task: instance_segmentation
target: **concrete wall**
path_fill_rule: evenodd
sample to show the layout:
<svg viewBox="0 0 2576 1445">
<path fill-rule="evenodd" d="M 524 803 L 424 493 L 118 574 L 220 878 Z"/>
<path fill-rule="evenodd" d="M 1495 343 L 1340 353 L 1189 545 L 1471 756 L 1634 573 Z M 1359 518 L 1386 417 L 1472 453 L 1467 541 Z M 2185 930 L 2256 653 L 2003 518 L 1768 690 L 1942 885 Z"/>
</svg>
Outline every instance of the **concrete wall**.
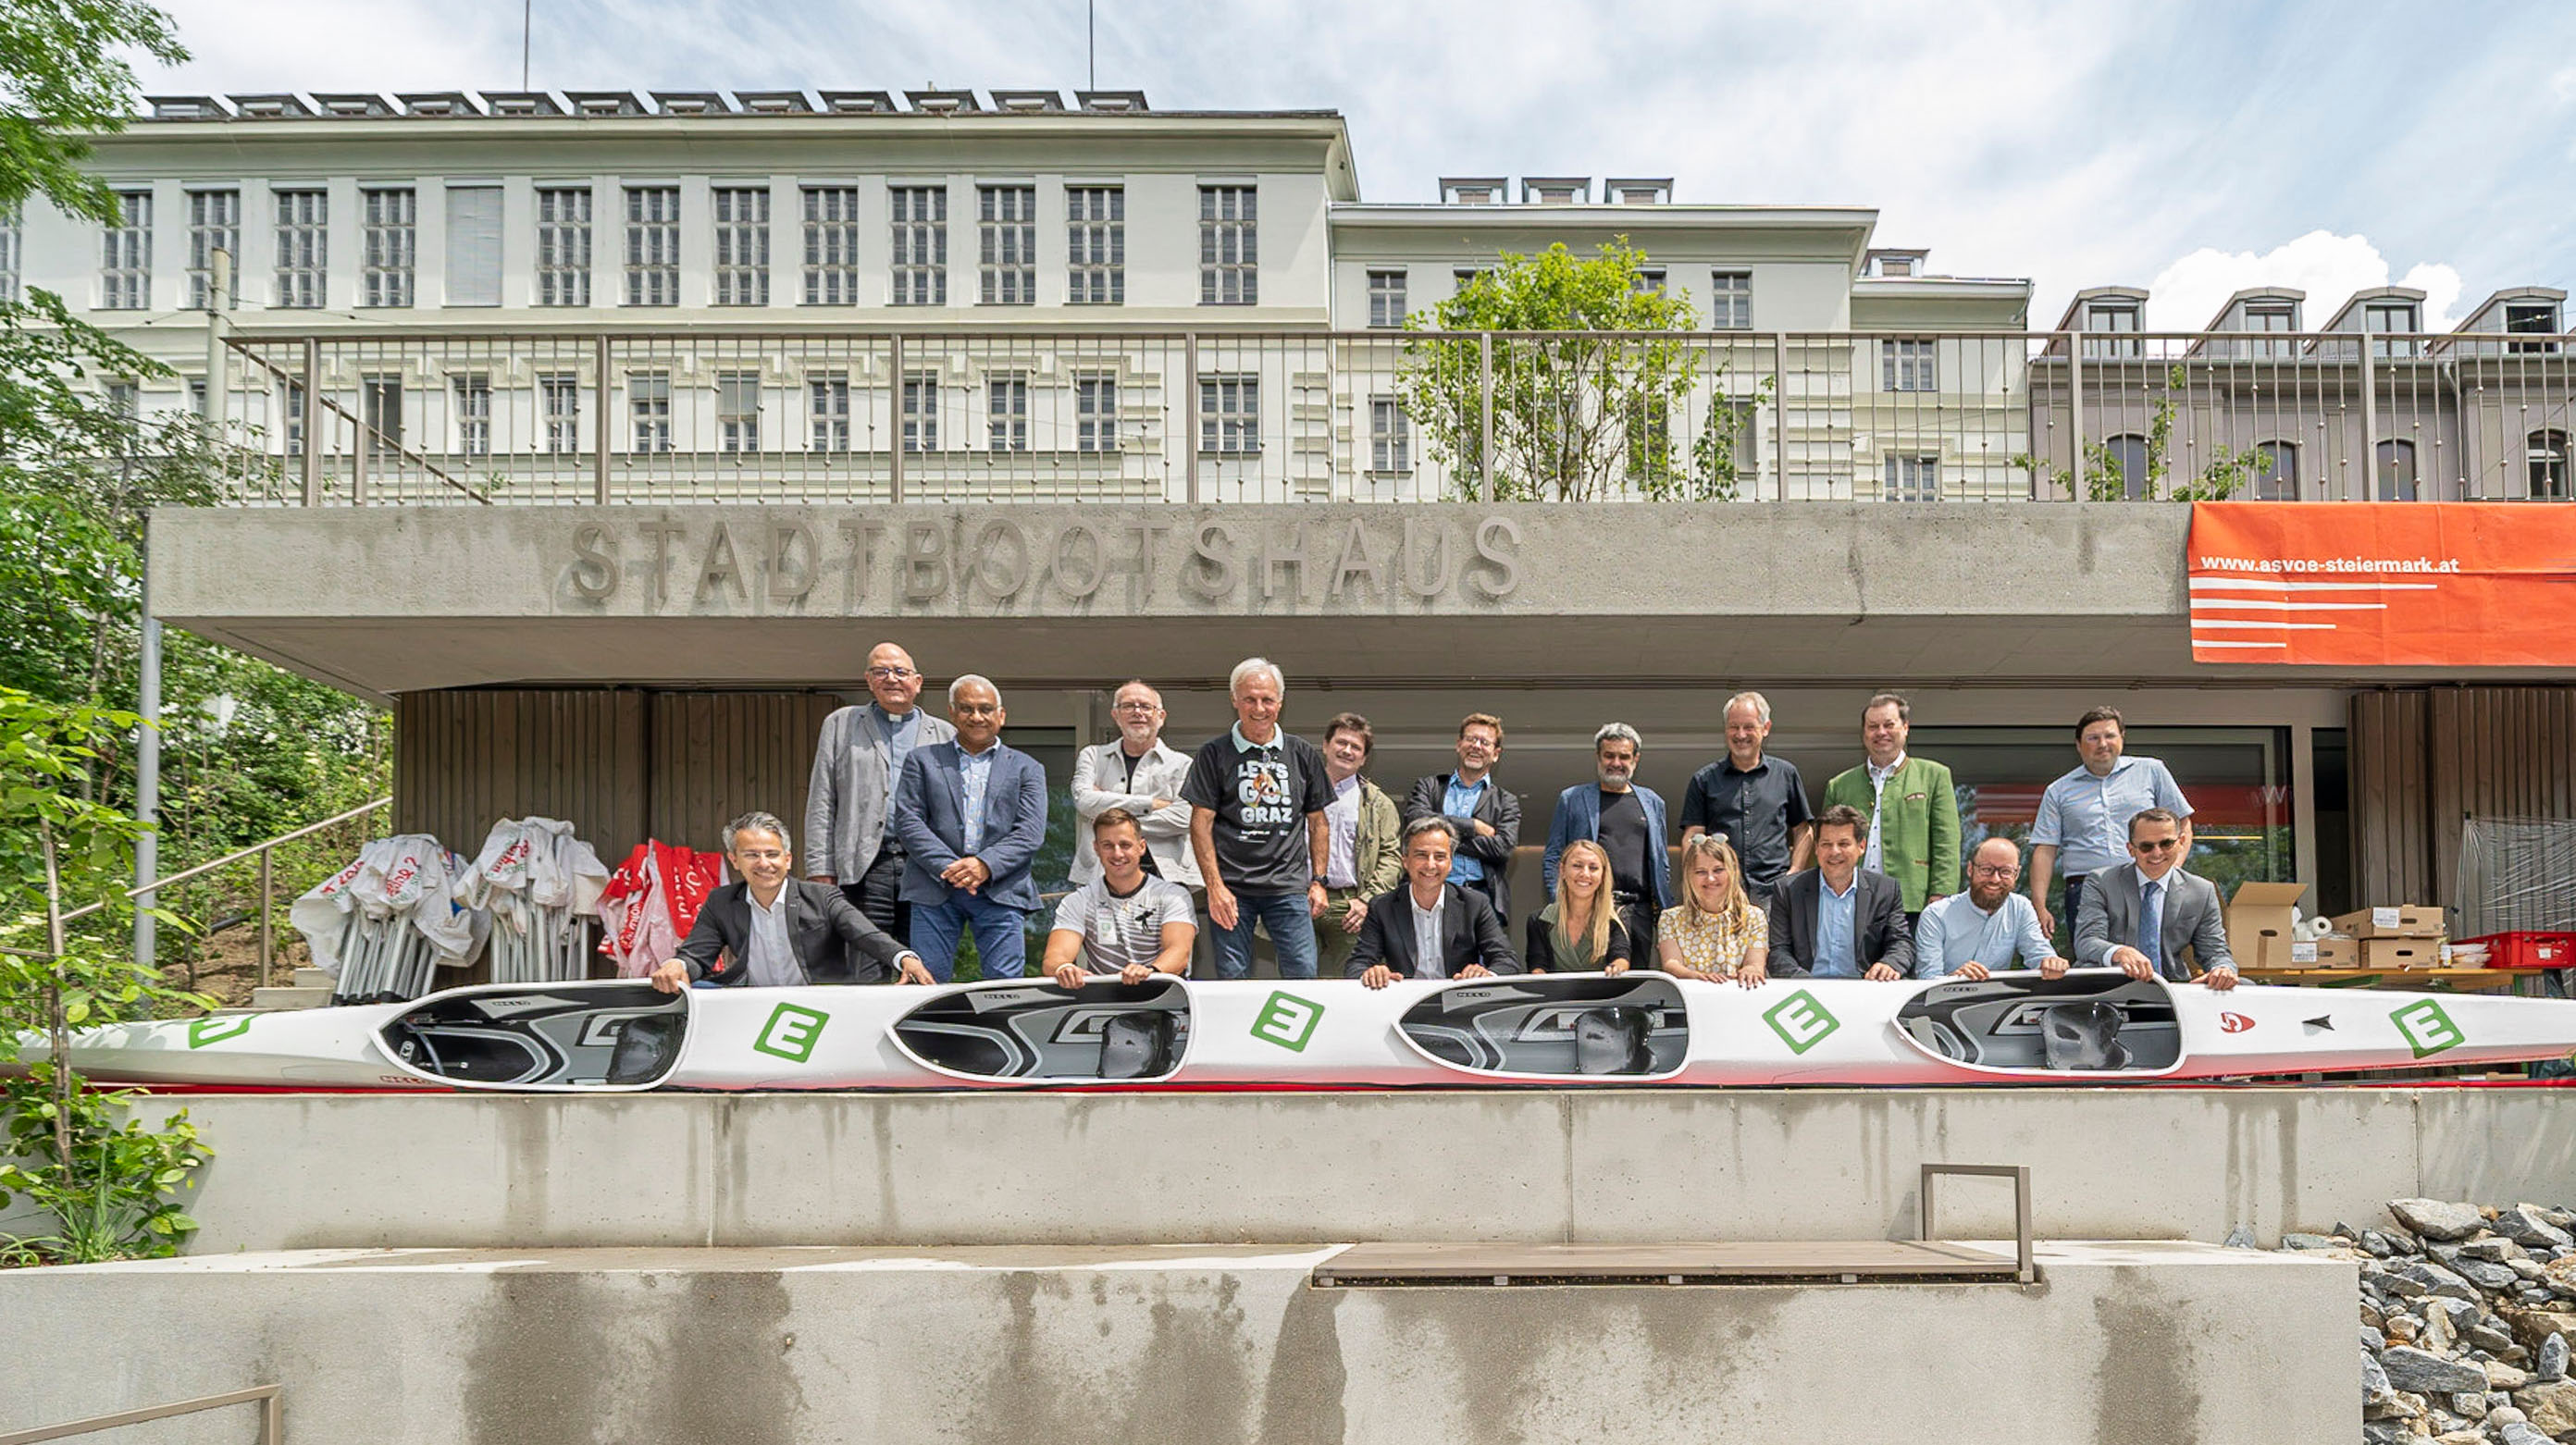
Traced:
<svg viewBox="0 0 2576 1445">
<path fill-rule="evenodd" d="M 1138 1241 L 1303 1242 L 1321 1239 L 1612 1241 L 1914 1237 L 1918 1167 L 1927 1161 L 2031 1166 L 2037 1231 L 2044 1237 L 2222 1239 L 2239 1224 L 2262 1235 L 2374 1223 L 2391 1197 L 2576 1202 L 2576 1122 L 2557 1091 L 2505 1089 L 2138 1088 L 2134 1089 L 1061 1094 L 489 1096 L 217 1095 L 155 1099 L 146 1113 L 186 1106 L 217 1152 L 189 1209 L 205 1224 L 193 1252 L 426 1245 L 465 1247 L 1082 1244 Z M 1973 1179 L 1945 1187 L 1941 1234 L 2010 1233 L 2009 1190 Z"/>
<path fill-rule="evenodd" d="M 1334 1251 L 976 1249 L 906 1257 L 859 1251 L 302 1255 L 0 1273 L 0 1353 L 90 1364 L 47 1370 L 0 1393 L 0 1430 L 275 1381 L 283 1385 L 290 1440 L 421 1445 L 682 1445 L 877 1442 L 1235 1445 L 1240 1442 L 1615 1440 L 2009 1440 L 2024 1445 L 2341 1445 L 2356 1435 L 2359 1398 L 2351 1351 L 2353 1265 L 2188 1246 L 2062 1246 L 2041 1254 L 2042 1284 L 1312 1289 L 1308 1272 Z M 252 1439 L 247 1409 L 131 1432 L 151 1445 Z"/>
</svg>

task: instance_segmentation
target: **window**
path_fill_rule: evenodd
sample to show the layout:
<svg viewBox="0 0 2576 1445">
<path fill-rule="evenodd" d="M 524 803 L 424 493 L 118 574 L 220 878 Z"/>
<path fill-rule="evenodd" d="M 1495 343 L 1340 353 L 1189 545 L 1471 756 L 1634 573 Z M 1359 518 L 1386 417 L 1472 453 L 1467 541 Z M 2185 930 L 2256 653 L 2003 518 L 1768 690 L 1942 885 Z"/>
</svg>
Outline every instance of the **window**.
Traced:
<svg viewBox="0 0 2576 1445">
<path fill-rule="evenodd" d="M 625 305 L 632 307 L 668 307 L 676 305 L 679 273 L 679 189 L 674 186 L 640 186 L 625 189 Z"/>
<path fill-rule="evenodd" d="M 1751 273 L 1742 271 L 1714 271 L 1711 277 L 1712 301 L 1712 328 L 1718 330 L 1750 330 L 1753 326 L 1752 314 Z"/>
<path fill-rule="evenodd" d="M 1387 395 L 1370 398 L 1370 416 L 1371 472 L 1398 474 L 1410 472 L 1409 420 L 1399 399 Z"/>
<path fill-rule="evenodd" d="M 491 450 L 491 390 L 488 374 L 459 375 L 453 379 L 456 407 L 458 451 L 467 456 L 488 456 Z"/>
<path fill-rule="evenodd" d="M 571 455 L 580 451 L 580 385 L 576 372 L 540 374 L 537 379 L 544 430 L 545 451 L 557 455 Z"/>
<path fill-rule="evenodd" d="M 2287 335 L 2295 330 L 2293 308 L 2287 305 L 2249 305 L 2244 314 L 2245 329 L 2268 335 Z M 2294 354 L 2294 345 L 2286 340 L 2259 340 L 2248 346 L 2246 354 L 2253 357 L 2287 357 Z"/>
<path fill-rule="evenodd" d="M 2132 303 L 2087 305 L 2084 327 L 2089 336 L 2084 349 L 2087 357 L 2112 358 L 2135 358 L 2143 355 L 2143 345 L 2137 334 L 2140 329 L 2140 310 Z"/>
<path fill-rule="evenodd" d="M 1068 221 L 1069 305 L 1124 305 L 1124 220 L 1123 187 L 1067 187 Z"/>
<path fill-rule="evenodd" d="M 2151 479 L 2149 475 L 2147 442 L 2145 437 L 2135 434 L 2121 434 L 2108 437 L 2103 444 L 2116 469 L 2123 495 L 2130 500 L 2147 499 L 2150 495 Z"/>
<path fill-rule="evenodd" d="M 1631 289 L 1633 293 L 1663 295 L 1666 289 L 1667 273 L 1663 268 L 1641 268 L 1631 276 Z"/>
<path fill-rule="evenodd" d="M 1464 294 L 1477 284 L 1486 273 L 1485 268 L 1467 267 L 1453 270 L 1453 294 Z"/>
<path fill-rule="evenodd" d="M 201 418 L 207 416 L 208 396 L 207 380 L 202 376 L 187 379 L 186 386 L 189 412 Z"/>
<path fill-rule="evenodd" d="M 892 187 L 891 191 L 893 304 L 901 306 L 945 306 L 946 190 L 938 187 Z"/>
<path fill-rule="evenodd" d="M 995 452 L 1029 450 L 1029 382 L 1024 376 L 990 378 L 988 382 L 988 449 Z"/>
<path fill-rule="evenodd" d="M 671 382 L 668 372 L 631 373 L 626 380 L 633 431 L 633 450 L 638 453 L 659 454 L 672 451 L 671 400 Z"/>
<path fill-rule="evenodd" d="M 760 379 L 757 371 L 728 371 L 717 374 L 717 414 L 720 450 L 727 453 L 757 452 L 760 447 Z"/>
<path fill-rule="evenodd" d="M 190 192 L 188 306 L 202 310 L 211 306 L 213 254 L 220 249 L 231 257 L 236 278 L 241 254 L 239 241 L 240 197 L 236 190 Z"/>
<path fill-rule="evenodd" d="M 715 232 L 713 305 L 721 306 L 765 306 L 769 304 L 770 223 L 770 192 L 764 188 L 717 188 L 712 192 Z"/>
<path fill-rule="evenodd" d="M 1200 451 L 1222 455 L 1256 455 L 1260 449 L 1259 431 L 1258 379 L 1249 377 L 1200 378 Z"/>
<path fill-rule="evenodd" d="M 938 450 L 938 383 L 935 376 L 925 373 L 910 373 L 903 377 L 901 403 L 902 449 L 908 453 L 926 453 Z"/>
<path fill-rule="evenodd" d="M 592 233 L 592 192 L 586 188 L 540 188 L 536 193 L 538 217 L 537 246 L 537 305 L 549 307 L 588 307 L 591 303 Z"/>
<path fill-rule="evenodd" d="M 2417 310 L 2411 302 L 2371 303 L 2365 307 L 2364 322 L 2366 332 L 2381 335 L 2404 335 L 2418 331 Z M 2370 344 L 2374 356 L 2412 356 L 2420 354 L 2420 343 L 2410 339 L 2374 341 Z"/>
<path fill-rule="evenodd" d="M 141 191 L 116 193 L 121 222 L 103 230 L 101 309 L 144 309 L 149 303 L 151 259 L 152 195 Z"/>
<path fill-rule="evenodd" d="M 448 307 L 484 307 L 500 305 L 502 265 L 502 190 L 496 186 L 460 186 L 448 188 L 446 199 L 446 293 L 442 303 Z"/>
<path fill-rule="evenodd" d="M 2290 501 L 2299 499 L 2298 449 L 2292 442 L 2268 441 L 2256 444 L 2258 463 L 2252 481 L 2252 497 L 2256 500 Z"/>
<path fill-rule="evenodd" d="M 2514 303 L 2504 307 L 2504 328 L 2507 333 L 2546 335 L 2554 335 L 2559 331 L 2558 307 L 2551 303 Z M 2542 342 L 2516 342 L 2507 344 L 2508 353 L 2552 353 L 2557 349 L 2554 345 Z"/>
<path fill-rule="evenodd" d="M 1248 186 L 1200 186 L 1201 305 L 1257 305 L 1257 200 L 1255 188 Z"/>
<path fill-rule="evenodd" d="M 1372 270 L 1367 273 L 1368 305 L 1368 325 L 1372 328 L 1401 328 L 1407 311 L 1406 288 L 1407 273 L 1401 270 Z"/>
<path fill-rule="evenodd" d="M 361 413 L 369 454 L 388 457 L 401 448 L 403 441 L 403 380 L 398 375 L 371 375 L 361 377 Z"/>
<path fill-rule="evenodd" d="M 2534 499 L 2565 500 L 2568 496 L 2568 438 L 2565 432 L 2553 429 L 2533 432 L 2527 438 L 2527 456 L 2529 496 Z"/>
<path fill-rule="evenodd" d="M 319 190 L 294 190 L 275 193 L 276 267 L 276 307 L 317 309 L 324 303 L 327 268 L 327 193 Z"/>
<path fill-rule="evenodd" d="M 369 307 L 411 307 L 414 303 L 414 270 L 416 247 L 416 193 L 410 188 L 384 188 L 363 191 L 362 305 Z"/>
<path fill-rule="evenodd" d="M 979 303 L 986 305 L 1030 305 L 1035 303 L 1035 188 L 1025 186 L 979 186 Z"/>
<path fill-rule="evenodd" d="M 1935 343 L 1927 339 L 1891 339 L 1881 341 L 1883 389 L 1890 392 L 1932 392 L 1938 389 Z"/>
<path fill-rule="evenodd" d="M 281 422 L 279 430 L 285 455 L 301 455 L 304 449 L 304 392 L 300 383 L 289 381 L 281 384 L 279 411 Z"/>
<path fill-rule="evenodd" d="M 851 448 L 851 385 L 845 374 L 808 378 L 812 451 L 847 453 Z"/>
<path fill-rule="evenodd" d="M 1940 500 L 1938 455 L 1934 454 L 1908 454 L 1888 454 L 1884 459 L 1883 501 L 1932 502 Z"/>
<path fill-rule="evenodd" d="M 1114 375 L 1092 374 L 1074 378 L 1076 421 L 1076 451 L 1090 453 L 1117 452 L 1120 448 L 1118 425 L 1118 385 Z"/>
<path fill-rule="evenodd" d="M 2383 501 L 2418 501 L 2417 449 L 2411 441 L 2387 440 L 2378 443 L 2376 449 L 2377 477 L 2377 499 Z"/>
<path fill-rule="evenodd" d="M 115 415 L 130 420 L 138 419 L 140 415 L 140 384 L 132 381 L 110 381 L 105 386 L 107 409 Z"/>
<path fill-rule="evenodd" d="M 14 303 L 21 299 L 21 271 L 23 207 L 21 203 L 12 202 L 0 207 L 0 303 Z"/>
<path fill-rule="evenodd" d="M 803 304 L 810 306 L 849 306 L 857 303 L 857 191 L 855 187 L 810 187 L 803 189 Z"/>
</svg>

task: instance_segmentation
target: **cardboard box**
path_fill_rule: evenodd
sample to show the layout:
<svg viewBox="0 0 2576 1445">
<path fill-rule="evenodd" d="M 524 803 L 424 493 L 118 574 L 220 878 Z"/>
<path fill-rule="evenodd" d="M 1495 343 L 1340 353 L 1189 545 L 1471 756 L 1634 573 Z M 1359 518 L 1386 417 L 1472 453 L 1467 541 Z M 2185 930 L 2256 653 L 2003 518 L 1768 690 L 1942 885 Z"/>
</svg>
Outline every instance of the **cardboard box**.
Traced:
<svg viewBox="0 0 2576 1445">
<path fill-rule="evenodd" d="M 2289 966 L 2303 968 L 2360 968 L 2362 943 L 2355 939 L 2330 937 L 2318 940 L 2295 942 L 2288 945 Z"/>
<path fill-rule="evenodd" d="M 2440 939 L 2410 938 L 2374 938 L 2360 941 L 2362 967 L 2370 970 L 2393 971 L 2430 969 L 2440 965 Z"/>
<path fill-rule="evenodd" d="M 2332 921 L 2335 931 L 2362 940 L 2383 938 L 2439 939 L 2447 931 L 2443 910 L 2434 906 L 2410 904 L 2374 907 L 2336 916 Z"/>
<path fill-rule="evenodd" d="M 2293 907 L 2306 891 L 2306 884 L 2247 882 L 2240 885 L 2225 911 L 2224 923 L 2229 951 L 2241 968 L 2282 968 L 2305 966 L 2291 962 Z"/>
</svg>

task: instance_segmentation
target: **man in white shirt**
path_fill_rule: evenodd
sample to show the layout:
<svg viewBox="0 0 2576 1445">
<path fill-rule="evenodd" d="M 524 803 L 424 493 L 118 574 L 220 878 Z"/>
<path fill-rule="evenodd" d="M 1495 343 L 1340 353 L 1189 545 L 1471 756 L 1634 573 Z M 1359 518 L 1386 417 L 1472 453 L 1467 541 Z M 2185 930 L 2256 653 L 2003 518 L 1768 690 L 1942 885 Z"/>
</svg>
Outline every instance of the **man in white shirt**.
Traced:
<svg viewBox="0 0 2576 1445">
<path fill-rule="evenodd" d="M 2019 850 L 2009 838 L 1989 837 L 1972 852 L 1966 889 L 1926 907 L 1915 932 L 1913 978 L 1985 979 L 1994 971 L 2036 967 L 2044 979 L 2059 978 L 2069 966 L 2067 959 L 2056 954 L 2031 900 L 2013 891 L 2019 868 Z"/>
<path fill-rule="evenodd" d="M 1159 692 L 1139 679 L 1118 687 L 1110 710 L 1121 737 L 1083 749 L 1075 761 L 1071 798 L 1078 817 L 1087 825 L 1114 807 L 1136 816 L 1145 845 L 1144 871 L 1189 889 L 1201 887 L 1201 875 L 1189 845 L 1190 806 L 1179 799 L 1191 758 L 1159 741 L 1166 714 Z M 1069 876 L 1077 886 L 1101 876 L 1101 865 L 1091 849 L 1078 849 Z"/>
<path fill-rule="evenodd" d="M 1043 957 L 1043 970 L 1065 988 L 1079 988 L 1092 977 L 1114 977 L 1127 985 L 1141 984 L 1157 973 L 1186 975 L 1196 930 L 1189 894 L 1177 884 L 1145 872 L 1147 852 L 1139 819 L 1123 808 L 1110 808 L 1092 821 L 1093 852 L 1100 867 L 1099 875 L 1066 897 L 1057 910 Z"/>
</svg>

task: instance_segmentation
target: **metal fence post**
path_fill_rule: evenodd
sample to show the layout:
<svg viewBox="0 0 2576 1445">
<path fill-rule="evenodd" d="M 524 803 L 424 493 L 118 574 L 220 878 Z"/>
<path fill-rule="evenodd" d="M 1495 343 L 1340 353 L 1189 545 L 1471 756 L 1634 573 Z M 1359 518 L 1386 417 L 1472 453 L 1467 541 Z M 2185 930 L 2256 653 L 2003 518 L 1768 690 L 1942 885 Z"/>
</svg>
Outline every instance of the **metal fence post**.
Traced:
<svg viewBox="0 0 2576 1445">
<path fill-rule="evenodd" d="M 1199 406 L 1199 339 L 1194 331 L 1185 335 L 1185 373 L 1183 387 L 1186 397 L 1184 434 L 1182 441 L 1185 464 L 1185 497 L 1188 504 L 1195 505 L 1200 501 L 1198 456 L 1200 423 Z"/>
<path fill-rule="evenodd" d="M 321 497 L 320 416 L 318 385 L 318 339 L 308 335 L 303 344 L 301 393 L 300 397 L 303 474 L 303 504 L 309 507 L 318 505 Z"/>
<path fill-rule="evenodd" d="M 272 980 L 274 887 L 273 882 L 272 849 L 264 848 L 260 851 L 258 868 L 260 903 L 257 938 L 257 978 L 259 986 L 269 986 Z"/>
<path fill-rule="evenodd" d="M 2360 386 L 2362 410 L 2362 448 L 2361 500 L 2377 500 L 2379 492 L 2377 473 L 2378 422 L 2376 391 L 2376 372 L 2373 347 L 2366 319 L 2360 343 Z M 2346 500 L 2352 500 L 2348 472 Z"/>
<path fill-rule="evenodd" d="M 2088 486 L 2085 474 L 2081 333 L 2065 333 L 2069 362 L 2070 432 L 2070 499 L 2079 504 L 2088 500 Z"/>
<path fill-rule="evenodd" d="M 904 500 L 906 443 L 904 410 L 905 402 L 905 348 L 903 335 L 897 333 L 890 336 L 890 412 L 892 427 L 889 468 L 889 503 L 899 504 Z"/>
<path fill-rule="evenodd" d="M 612 429 L 610 371 L 610 337 L 602 334 L 594 338 L 593 360 L 595 380 L 596 414 L 594 422 L 593 490 L 595 503 L 606 506 L 611 500 L 610 464 Z"/>
<path fill-rule="evenodd" d="M 1773 338 L 1774 382 L 1774 456 L 1775 479 L 1779 500 L 1788 501 L 1788 416 L 1786 402 L 1788 375 L 1785 333 L 1775 332 Z M 1759 500 L 1758 474 L 1755 489 L 1755 500 Z"/>
<path fill-rule="evenodd" d="M 1489 330 L 1479 335 L 1480 393 L 1480 421 L 1481 427 L 1479 461 L 1480 485 L 1480 501 L 1490 504 L 1494 498 L 1493 457 L 1493 408 L 1494 404 L 1493 337 Z"/>
</svg>

